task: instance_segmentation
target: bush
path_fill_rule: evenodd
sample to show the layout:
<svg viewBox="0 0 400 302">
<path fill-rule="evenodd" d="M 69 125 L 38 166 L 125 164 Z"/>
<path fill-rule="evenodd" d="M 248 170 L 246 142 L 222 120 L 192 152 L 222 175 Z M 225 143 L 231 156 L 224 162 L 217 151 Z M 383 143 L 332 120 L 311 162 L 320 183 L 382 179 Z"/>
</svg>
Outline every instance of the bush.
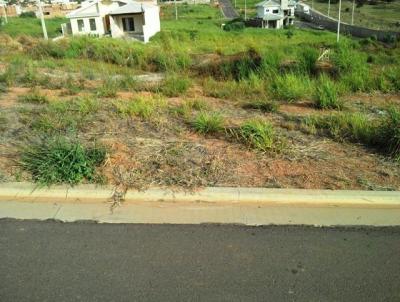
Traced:
<svg viewBox="0 0 400 302">
<path fill-rule="evenodd" d="M 224 121 L 223 117 L 218 113 L 214 113 L 200 112 L 196 117 L 193 123 L 193 126 L 196 131 L 203 134 L 207 134 L 216 133 L 222 130 Z"/>
<path fill-rule="evenodd" d="M 191 85 L 191 81 L 189 77 L 176 74 L 171 74 L 166 77 L 160 91 L 165 95 L 169 97 L 176 97 L 184 94 L 187 92 Z"/>
<path fill-rule="evenodd" d="M 265 121 L 259 120 L 250 120 L 241 125 L 235 133 L 238 139 L 245 144 L 250 147 L 262 151 L 267 151 L 276 148 L 275 144 L 276 140 L 275 130 L 271 124 Z"/>
<path fill-rule="evenodd" d="M 335 83 L 325 76 L 322 76 L 316 84 L 315 92 L 314 97 L 315 106 L 320 109 L 341 109 L 343 106 L 342 102 L 339 99 L 339 93 Z"/>
<path fill-rule="evenodd" d="M 21 150 L 21 155 L 20 164 L 24 170 L 30 172 L 34 181 L 42 185 L 48 185 L 66 183 L 74 185 L 86 180 L 90 182 L 94 182 L 99 178 L 96 172 L 96 167 L 100 166 L 104 161 L 106 157 L 106 149 L 100 146 L 87 147 L 76 141 L 72 141 L 62 137 L 54 137 L 56 138 L 45 139 L 33 142 Z"/>
<path fill-rule="evenodd" d="M 31 11 L 27 12 L 23 12 L 18 16 L 21 18 L 36 18 L 36 16 L 35 12 Z"/>
<path fill-rule="evenodd" d="M 310 90 L 310 81 L 308 77 L 303 76 L 299 76 L 293 73 L 290 73 L 282 75 L 276 75 L 272 83 L 271 88 L 273 94 L 276 98 L 290 102 L 292 102 L 300 100 L 308 95 Z"/>
<path fill-rule="evenodd" d="M 244 20 L 240 18 L 237 18 L 230 21 L 229 21 L 224 25 L 223 30 L 228 31 L 238 31 L 243 30 L 246 26 Z"/>
</svg>

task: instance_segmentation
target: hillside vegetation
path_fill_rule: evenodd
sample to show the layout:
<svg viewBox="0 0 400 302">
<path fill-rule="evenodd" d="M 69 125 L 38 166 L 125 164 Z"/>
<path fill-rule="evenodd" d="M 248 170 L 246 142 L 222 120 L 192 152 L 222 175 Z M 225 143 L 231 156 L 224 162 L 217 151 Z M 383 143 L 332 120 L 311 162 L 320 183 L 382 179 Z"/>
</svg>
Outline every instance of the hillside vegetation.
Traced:
<svg viewBox="0 0 400 302">
<path fill-rule="evenodd" d="M 400 185 L 400 48 L 398 43 L 382 44 L 369 39 L 355 40 L 344 37 L 340 44 L 336 44 L 335 35 L 329 32 L 293 29 L 272 31 L 254 28 L 228 32 L 222 30 L 219 8 L 202 5 L 179 5 L 179 21 L 174 20 L 172 6 L 163 7 L 162 31 L 148 44 L 105 38 L 84 37 L 63 39 L 55 42 L 33 38 L 21 33 L 14 38 L 2 34 L 0 54 L 0 136 L 0 171 L 6 179 L 32 179 L 44 184 L 58 183 L 105 182 L 124 187 L 145 187 L 151 185 L 193 187 L 209 185 L 326 188 L 398 189 Z M 50 166 L 45 158 L 52 158 Z"/>
</svg>

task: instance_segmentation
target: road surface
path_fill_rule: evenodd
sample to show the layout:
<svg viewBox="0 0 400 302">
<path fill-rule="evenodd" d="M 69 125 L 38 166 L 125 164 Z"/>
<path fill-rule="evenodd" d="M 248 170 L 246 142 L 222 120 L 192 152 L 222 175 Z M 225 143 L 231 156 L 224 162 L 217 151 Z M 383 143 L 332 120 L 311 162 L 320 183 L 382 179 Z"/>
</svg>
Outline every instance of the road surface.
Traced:
<svg viewBox="0 0 400 302">
<path fill-rule="evenodd" d="M 306 227 L 256 227 L 208 225 L 154 225 L 75 223 L 66 224 L 52 221 L 41 222 L 35 221 L 0 220 L 0 302 L 35 301 L 108 301 L 272 301 L 276 302 L 283 301 L 400 301 L 400 228 L 373 229 L 326 229 Z"/>
<path fill-rule="evenodd" d="M 231 1 L 232 0 L 219 0 L 219 3 L 222 10 L 224 16 L 228 19 L 233 19 L 239 17 L 239 15 L 235 9 Z"/>
</svg>

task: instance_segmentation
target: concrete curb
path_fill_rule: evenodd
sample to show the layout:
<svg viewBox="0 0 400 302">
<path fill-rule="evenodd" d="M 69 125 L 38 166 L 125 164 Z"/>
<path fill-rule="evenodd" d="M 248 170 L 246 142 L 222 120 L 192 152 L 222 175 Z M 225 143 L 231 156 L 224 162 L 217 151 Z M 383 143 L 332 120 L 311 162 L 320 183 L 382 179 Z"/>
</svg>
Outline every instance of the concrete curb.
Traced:
<svg viewBox="0 0 400 302">
<path fill-rule="evenodd" d="M 285 189 L 250 188 L 216 187 L 209 187 L 193 192 L 177 191 L 155 188 L 144 191 L 131 190 L 126 192 L 123 198 L 124 203 L 151 202 L 196 203 L 227 204 L 280 205 L 289 205 L 313 207 L 345 207 L 368 208 L 400 208 L 400 191 L 353 191 L 345 190 L 341 191 L 323 190 Z M 110 201 L 114 195 L 115 191 L 114 187 L 108 186 L 82 185 L 70 188 L 66 186 L 40 187 L 30 183 L 1 183 L 0 188 L 0 200 L 16 201 L 72 203 L 97 203 Z"/>
<path fill-rule="evenodd" d="M 177 192 L 159 189 L 151 189 L 144 192 L 132 191 L 126 192 L 124 200 L 119 206 L 112 207 L 113 201 L 120 201 L 112 198 L 115 192 L 112 187 L 98 187 L 91 185 L 78 186 L 73 188 L 58 186 L 50 188 L 38 188 L 28 183 L 2 183 L 0 187 L 0 218 L 33 219 L 55 219 L 67 222 L 82 220 L 91 220 L 103 223 L 164 223 L 181 224 L 222 223 L 254 225 L 283 224 L 281 225 L 297 224 L 326 226 L 349 225 L 361 225 L 384 226 L 400 225 L 400 192 L 340 191 L 283 189 L 243 188 L 206 188 L 193 193 Z"/>
</svg>

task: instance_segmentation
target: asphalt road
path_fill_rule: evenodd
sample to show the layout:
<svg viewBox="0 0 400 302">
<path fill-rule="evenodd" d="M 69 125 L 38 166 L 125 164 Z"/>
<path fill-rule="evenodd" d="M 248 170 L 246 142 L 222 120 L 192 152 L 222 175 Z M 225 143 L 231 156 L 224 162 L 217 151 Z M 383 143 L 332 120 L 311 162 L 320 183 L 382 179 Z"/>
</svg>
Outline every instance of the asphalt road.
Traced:
<svg viewBox="0 0 400 302">
<path fill-rule="evenodd" d="M 329 229 L 297 227 L 256 227 L 205 225 L 111 225 L 88 223 L 67 224 L 51 222 L 0 220 L 0 302 L 37 301 L 164 301 L 323 301 L 400 301 L 400 228 L 372 229 Z"/>
<path fill-rule="evenodd" d="M 235 9 L 231 1 L 232 0 L 219 0 L 219 3 L 221 7 L 223 13 L 226 19 L 233 19 L 239 17 L 239 15 Z"/>
</svg>

